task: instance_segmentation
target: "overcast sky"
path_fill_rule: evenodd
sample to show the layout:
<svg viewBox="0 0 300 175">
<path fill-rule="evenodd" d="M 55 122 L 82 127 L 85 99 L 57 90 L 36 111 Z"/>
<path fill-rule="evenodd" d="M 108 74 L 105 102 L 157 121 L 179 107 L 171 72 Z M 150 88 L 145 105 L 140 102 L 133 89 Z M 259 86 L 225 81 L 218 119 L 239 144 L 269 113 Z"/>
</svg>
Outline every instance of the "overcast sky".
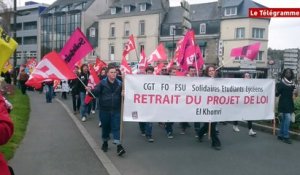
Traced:
<svg viewBox="0 0 300 175">
<path fill-rule="evenodd" d="M 272 18 L 269 28 L 269 47 L 275 49 L 296 48 L 300 48 L 300 18 Z M 293 8 L 300 8 L 300 0 L 253 0 L 263 5 L 268 7 Z M 218 0 L 187 0 L 190 4 L 200 3 L 213 2 Z M 180 6 L 180 1 L 182 0 L 170 0 L 171 7 L 172 6 Z M 31 0 L 33 1 L 50 4 L 54 2 L 56 0 Z M 18 0 L 18 6 L 23 6 L 26 0 Z"/>
</svg>

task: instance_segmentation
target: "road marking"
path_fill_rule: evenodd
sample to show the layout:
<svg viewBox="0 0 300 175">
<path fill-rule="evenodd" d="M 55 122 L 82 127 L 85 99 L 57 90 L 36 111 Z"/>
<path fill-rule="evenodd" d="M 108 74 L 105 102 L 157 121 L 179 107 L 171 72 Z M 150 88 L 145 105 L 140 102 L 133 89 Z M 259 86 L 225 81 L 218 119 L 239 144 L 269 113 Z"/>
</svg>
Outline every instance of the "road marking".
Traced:
<svg viewBox="0 0 300 175">
<path fill-rule="evenodd" d="M 121 174 L 111 161 L 101 150 L 99 146 L 96 142 L 91 136 L 85 128 L 72 112 L 70 110 L 62 101 L 56 98 L 56 99 L 65 109 L 71 118 L 78 128 L 83 136 L 86 140 L 96 155 L 97 157 L 106 169 L 109 175 L 121 175 Z"/>
</svg>

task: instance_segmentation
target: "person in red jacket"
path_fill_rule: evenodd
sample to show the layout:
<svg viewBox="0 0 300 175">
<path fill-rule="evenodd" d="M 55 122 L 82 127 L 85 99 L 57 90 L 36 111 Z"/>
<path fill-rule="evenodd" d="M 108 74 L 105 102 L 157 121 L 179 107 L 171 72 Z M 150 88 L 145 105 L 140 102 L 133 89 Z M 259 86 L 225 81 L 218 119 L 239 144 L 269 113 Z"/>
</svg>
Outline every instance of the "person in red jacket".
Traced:
<svg viewBox="0 0 300 175">
<path fill-rule="evenodd" d="M 0 145 L 2 145 L 6 144 L 13 134 L 14 127 L 9 115 L 8 110 L 12 109 L 11 108 L 10 104 L 7 103 L 4 97 L 0 94 Z M 11 173 L 5 160 L 3 155 L 0 152 L 0 169 L 1 175 L 11 175 Z"/>
</svg>

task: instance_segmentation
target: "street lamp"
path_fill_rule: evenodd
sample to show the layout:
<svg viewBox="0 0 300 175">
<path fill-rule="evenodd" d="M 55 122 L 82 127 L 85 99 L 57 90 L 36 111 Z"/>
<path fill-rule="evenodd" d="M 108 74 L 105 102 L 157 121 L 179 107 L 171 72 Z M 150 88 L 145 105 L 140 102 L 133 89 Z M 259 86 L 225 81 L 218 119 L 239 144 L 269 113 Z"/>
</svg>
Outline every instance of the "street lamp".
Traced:
<svg viewBox="0 0 300 175">
<path fill-rule="evenodd" d="M 173 30 L 172 37 L 172 59 L 174 57 L 175 45 L 175 32 L 178 31 L 179 31 L 183 28 L 178 28 L 175 26 L 171 29 Z"/>
<path fill-rule="evenodd" d="M 17 13 L 16 15 L 17 11 L 17 0 L 14 0 L 14 4 L 13 9 L 14 13 L 13 14 L 13 37 L 16 41 L 16 37 L 17 37 L 16 35 L 17 29 L 16 25 L 17 27 L 16 21 Z M 17 70 L 16 68 L 17 64 L 17 60 L 16 49 L 13 55 L 13 82 L 15 86 L 17 83 Z"/>
</svg>

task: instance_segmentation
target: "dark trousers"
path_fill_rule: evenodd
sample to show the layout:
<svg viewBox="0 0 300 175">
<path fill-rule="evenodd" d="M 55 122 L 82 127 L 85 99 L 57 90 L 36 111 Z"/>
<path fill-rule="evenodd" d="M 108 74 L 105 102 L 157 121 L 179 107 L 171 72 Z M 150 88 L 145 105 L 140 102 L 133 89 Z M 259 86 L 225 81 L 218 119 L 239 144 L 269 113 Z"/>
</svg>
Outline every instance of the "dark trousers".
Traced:
<svg viewBox="0 0 300 175">
<path fill-rule="evenodd" d="M 120 144 L 120 111 L 104 111 L 100 110 L 99 113 L 102 125 L 102 140 L 104 141 L 108 141 L 110 137 L 110 133 L 114 134 L 113 135 L 114 143 L 119 144 Z"/>
<path fill-rule="evenodd" d="M 249 130 L 252 129 L 252 121 L 247 121 L 248 128 Z M 233 123 L 234 125 L 238 125 L 238 121 L 234 121 Z"/>
<path fill-rule="evenodd" d="M 217 122 L 212 122 L 211 125 L 211 134 L 210 132 L 212 142 L 212 146 L 221 146 L 221 143 L 217 135 L 216 128 Z M 204 123 L 204 124 L 201 128 L 198 133 L 199 139 L 202 139 L 204 134 L 208 132 L 208 129 L 209 123 Z"/>
<path fill-rule="evenodd" d="M 79 94 L 72 94 L 72 99 L 73 109 L 74 113 L 75 111 L 79 111 L 80 109 L 80 107 L 81 103 Z"/>
<path fill-rule="evenodd" d="M 25 82 L 27 81 L 20 81 L 22 80 L 19 81 L 21 88 L 21 90 L 22 94 L 26 94 L 27 85 L 26 87 Z"/>
<path fill-rule="evenodd" d="M 167 133 L 173 133 L 173 124 L 175 123 L 171 122 L 166 122 L 165 125 L 165 129 Z"/>
</svg>

